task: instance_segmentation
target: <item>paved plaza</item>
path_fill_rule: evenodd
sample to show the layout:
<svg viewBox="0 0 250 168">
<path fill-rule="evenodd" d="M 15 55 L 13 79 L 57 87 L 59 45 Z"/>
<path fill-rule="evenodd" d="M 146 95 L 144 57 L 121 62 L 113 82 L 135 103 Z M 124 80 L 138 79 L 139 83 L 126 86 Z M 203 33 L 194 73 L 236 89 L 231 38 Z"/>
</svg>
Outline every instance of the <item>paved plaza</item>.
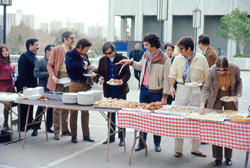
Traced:
<svg viewBox="0 0 250 168">
<path fill-rule="evenodd" d="M 107 124 L 103 117 L 98 112 L 90 111 L 90 128 L 91 136 L 95 139 L 94 143 L 82 141 L 82 135 L 80 127 L 81 122 L 79 112 L 78 125 L 78 143 L 76 144 L 71 143 L 71 136 L 61 136 L 60 142 L 53 139 L 53 134 L 48 133 L 49 138 L 47 142 L 44 129 L 44 125 L 42 122 L 42 128 L 37 137 L 31 137 L 32 130 L 28 130 L 25 149 L 22 149 L 22 140 L 8 145 L 0 144 L 0 168 L 11 168 L 15 167 L 20 168 L 46 168 L 50 167 L 57 168 L 81 168 L 85 167 L 98 168 L 121 168 L 134 167 L 138 168 L 151 167 L 163 168 L 167 167 L 178 168 L 210 168 L 215 167 L 211 164 L 214 160 L 212 157 L 212 149 L 210 144 L 202 145 L 202 152 L 208 156 L 206 158 L 202 158 L 191 155 L 191 143 L 190 139 L 185 139 L 183 156 L 179 158 L 174 158 L 174 138 L 162 137 L 161 145 L 162 151 L 158 153 L 154 151 L 153 137 L 150 133 L 147 140 L 148 148 L 148 156 L 144 156 L 144 150 L 137 152 L 133 152 L 132 165 L 129 166 L 128 162 L 133 140 L 133 129 L 127 129 L 126 140 L 127 149 L 125 153 L 122 147 L 117 146 L 119 142 L 118 137 L 114 143 L 110 144 L 109 155 L 109 161 L 106 163 L 106 158 L 107 146 L 101 143 L 106 140 L 107 130 Z M 249 97 L 250 89 L 250 71 L 242 71 L 241 76 L 243 80 L 243 94 L 240 100 L 239 106 L 240 110 L 246 111 L 250 103 Z M 232 168 L 244 167 L 246 152 L 238 150 L 233 150 L 233 163 Z M 131 100 L 138 101 L 139 93 L 139 89 L 131 89 L 127 99 Z M 3 105 L 0 105 L 0 126 L 3 122 L 3 115 L 2 113 Z M 19 138 L 16 125 L 14 128 L 14 139 Z M 223 168 L 228 167 L 224 163 L 219 167 Z M 248 167 L 250 167 L 250 163 L 248 163 Z"/>
</svg>

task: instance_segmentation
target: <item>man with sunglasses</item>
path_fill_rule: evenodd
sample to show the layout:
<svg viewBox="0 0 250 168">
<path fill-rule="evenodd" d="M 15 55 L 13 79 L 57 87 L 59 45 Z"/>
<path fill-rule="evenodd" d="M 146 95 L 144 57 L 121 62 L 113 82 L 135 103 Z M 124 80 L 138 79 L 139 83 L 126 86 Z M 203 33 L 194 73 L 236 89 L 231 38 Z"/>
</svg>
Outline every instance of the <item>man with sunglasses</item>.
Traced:
<svg viewBox="0 0 250 168">
<path fill-rule="evenodd" d="M 203 55 L 199 54 L 194 51 L 194 41 L 192 37 L 187 36 L 180 39 L 177 44 L 180 49 L 181 55 L 176 56 L 174 61 L 171 67 L 169 77 L 170 95 L 175 96 L 175 105 L 180 106 L 188 106 L 188 105 L 192 106 L 199 107 L 200 103 L 200 87 L 190 87 L 184 84 L 190 82 L 203 82 L 208 72 L 209 68 L 207 60 Z M 207 156 L 201 153 L 201 145 L 199 139 L 191 139 L 192 147 L 191 154 L 202 157 L 206 157 Z M 183 138 L 175 138 L 175 152 L 174 156 L 178 158 L 182 156 L 183 148 Z M 176 80 L 178 83 L 177 87 L 177 91 L 175 94 L 175 90 L 174 86 Z"/>
<path fill-rule="evenodd" d="M 73 49 L 73 44 L 75 40 L 75 36 L 73 32 L 69 31 L 65 31 L 62 35 L 62 40 L 63 44 L 59 46 L 52 48 L 51 55 L 48 62 L 47 67 L 49 74 L 48 82 L 47 84 L 47 88 L 52 91 L 63 92 L 67 92 L 69 91 L 69 87 L 64 87 L 64 85 L 63 84 L 59 84 L 59 79 L 61 78 L 68 77 L 68 75 L 65 63 L 66 53 L 71 50 Z M 65 135 L 70 135 L 70 132 L 68 128 L 68 118 L 69 110 L 53 109 L 53 113 L 54 131 L 54 139 L 56 140 L 60 140 L 60 121 L 61 119 L 62 130 L 62 134 Z"/>
<path fill-rule="evenodd" d="M 104 97 L 109 98 L 113 98 L 122 99 L 126 100 L 126 96 L 129 91 L 128 84 L 127 82 L 131 76 L 130 71 L 128 66 L 123 67 L 121 64 L 116 65 L 116 63 L 118 63 L 122 60 L 128 58 L 115 52 L 115 47 L 112 42 L 107 42 L 103 44 L 102 50 L 105 55 L 99 61 L 98 72 L 99 78 L 99 82 L 104 85 L 103 86 Z M 111 125 L 112 128 L 110 132 L 111 134 L 114 133 L 115 129 L 116 117 L 116 113 L 114 113 L 108 112 L 108 118 L 111 114 L 111 121 L 113 122 Z M 111 79 L 117 79 L 121 80 L 121 84 L 118 86 L 113 86 L 106 83 Z M 120 141 L 119 146 L 124 146 L 124 140 L 123 133 L 119 127 L 120 132 L 119 133 L 119 137 Z M 110 136 L 110 143 L 115 142 L 115 134 Z M 103 144 L 107 144 L 106 140 Z M 125 130 L 124 128 L 124 132 L 125 134 Z M 120 69 L 123 68 L 122 70 Z"/>
</svg>

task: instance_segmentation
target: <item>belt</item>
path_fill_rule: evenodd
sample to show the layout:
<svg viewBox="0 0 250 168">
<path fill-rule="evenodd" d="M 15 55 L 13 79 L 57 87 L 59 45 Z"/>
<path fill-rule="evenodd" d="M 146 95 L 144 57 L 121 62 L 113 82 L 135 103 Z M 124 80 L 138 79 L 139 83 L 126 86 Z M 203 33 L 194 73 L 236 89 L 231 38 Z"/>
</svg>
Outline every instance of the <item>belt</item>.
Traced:
<svg viewBox="0 0 250 168">
<path fill-rule="evenodd" d="M 86 80 L 77 80 L 71 79 L 71 82 L 80 83 L 86 83 Z"/>
<path fill-rule="evenodd" d="M 147 88 L 149 88 L 149 85 L 141 85 L 144 86 Z"/>
</svg>

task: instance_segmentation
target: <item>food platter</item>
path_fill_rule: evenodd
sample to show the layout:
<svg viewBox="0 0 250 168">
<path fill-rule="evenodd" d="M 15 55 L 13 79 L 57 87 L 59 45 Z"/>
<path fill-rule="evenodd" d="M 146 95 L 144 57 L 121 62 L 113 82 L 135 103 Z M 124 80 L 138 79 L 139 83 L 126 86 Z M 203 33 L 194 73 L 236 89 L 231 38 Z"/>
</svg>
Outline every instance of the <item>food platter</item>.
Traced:
<svg viewBox="0 0 250 168">
<path fill-rule="evenodd" d="M 239 97 L 237 96 L 225 96 L 219 99 L 222 101 L 227 102 L 235 102 L 239 100 Z"/>
<path fill-rule="evenodd" d="M 164 114 L 169 115 L 182 116 L 186 117 L 189 113 L 199 110 L 198 109 L 197 107 L 189 107 L 179 106 L 165 105 L 167 106 L 162 106 L 164 107 L 158 110 L 155 110 L 155 114 L 156 113 Z"/>
<path fill-rule="evenodd" d="M 123 108 L 121 109 L 125 111 L 136 112 L 141 112 L 150 113 L 151 111 L 150 110 L 140 109 L 127 108 Z"/>
<path fill-rule="evenodd" d="M 93 105 L 94 108 L 98 108 L 107 109 L 112 109 L 121 110 L 123 108 L 119 107 L 113 107 L 103 106 L 99 106 Z"/>
<path fill-rule="evenodd" d="M 202 83 L 193 82 L 192 82 L 185 83 L 186 86 L 191 87 L 198 87 L 202 86 Z"/>
<path fill-rule="evenodd" d="M 114 86 L 118 86 L 122 84 L 123 83 L 122 80 L 118 79 L 110 79 L 110 80 L 106 82 L 108 84 Z"/>
<path fill-rule="evenodd" d="M 113 86 L 118 86 L 122 84 L 120 83 L 110 83 L 108 80 L 106 83 Z"/>
<path fill-rule="evenodd" d="M 94 77 L 98 74 L 92 73 L 88 74 L 83 74 L 84 76 L 89 77 Z"/>
<path fill-rule="evenodd" d="M 204 121 L 208 121 L 219 122 L 223 122 L 225 120 L 225 116 L 221 114 L 207 113 L 206 113 L 203 115 L 200 114 L 196 112 L 194 113 L 189 113 L 189 116 L 188 114 L 187 119 L 197 120 Z"/>
</svg>

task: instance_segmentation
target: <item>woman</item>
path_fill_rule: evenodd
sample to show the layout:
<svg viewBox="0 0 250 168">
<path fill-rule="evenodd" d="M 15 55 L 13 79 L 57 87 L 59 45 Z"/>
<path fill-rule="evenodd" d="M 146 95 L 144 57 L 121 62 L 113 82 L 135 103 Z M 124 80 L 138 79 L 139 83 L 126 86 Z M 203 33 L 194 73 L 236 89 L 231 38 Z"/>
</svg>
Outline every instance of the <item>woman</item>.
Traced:
<svg viewBox="0 0 250 168">
<path fill-rule="evenodd" d="M 164 50 L 167 55 L 170 59 L 171 60 L 171 64 L 173 63 L 175 56 L 172 54 L 174 54 L 175 48 L 174 44 L 170 42 L 168 42 L 164 44 Z M 167 104 L 170 105 L 173 103 L 171 102 L 175 99 L 170 95 L 168 95 L 167 100 Z M 177 86 L 177 82 L 176 81 L 174 87 L 176 90 Z M 177 48 L 179 48 L 178 46 Z"/>
<path fill-rule="evenodd" d="M 205 103 L 207 101 L 206 108 L 212 109 L 216 109 L 221 110 L 223 105 L 225 110 L 238 110 L 238 102 L 224 102 L 220 100 L 221 97 L 226 96 L 236 96 L 240 97 L 242 93 L 242 81 L 240 75 L 240 70 L 238 66 L 234 64 L 229 64 L 228 59 L 224 56 L 220 56 L 217 60 L 215 65 L 210 68 L 205 81 L 204 85 L 202 89 L 201 98 L 201 102 L 199 112 L 204 115 L 205 107 Z M 222 155 L 223 148 L 219 146 L 212 145 L 213 157 L 217 159 L 213 163 L 214 167 L 215 166 L 221 165 L 223 153 Z M 226 148 L 225 146 L 225 157 L 226 159 L 225 164 L 231 167 L 232 163 L 231 159 L 232 155 L 232 149 Z"/>
<path fill-rule="evenodd" d="M 11 66 L 9 52 L 8 48 L 5 44 L 1 44 L 3 45 L 0 45 L 0 92 L 15 92 L 14 84 L 12 74 L 13 76 L 13 70 Z M 8 121 L 8 106 L 7 108 L 5 104 L 4 109 L 4 118 L 3 129 L 8 130 L 9 130 Z"/>
</svg>

